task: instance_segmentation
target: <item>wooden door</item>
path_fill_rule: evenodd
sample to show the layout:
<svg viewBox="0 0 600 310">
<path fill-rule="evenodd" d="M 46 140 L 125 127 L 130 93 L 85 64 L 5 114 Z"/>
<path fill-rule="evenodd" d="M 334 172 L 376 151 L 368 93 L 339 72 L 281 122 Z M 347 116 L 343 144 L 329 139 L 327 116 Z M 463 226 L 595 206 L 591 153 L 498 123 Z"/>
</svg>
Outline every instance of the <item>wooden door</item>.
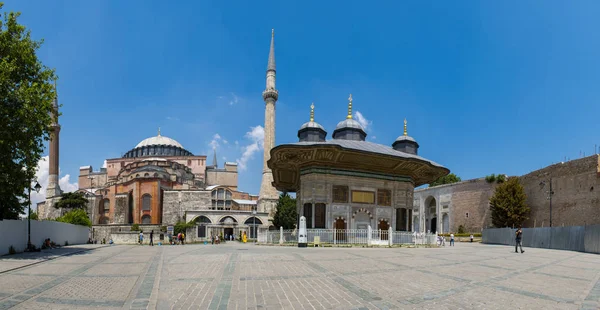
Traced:
<svg viewBox="0 0 600 310">
<path fill-rule="evenodd" d="M 389 230 L 389 225 L 387 221 L 383 221 L 383 220 L 379 222 L 380 238 L 380 240 L 388 240 Z"/>
<path fill-rule="evenodd" d="M 346 232 L 345 234 L 346 225 L 345 221 L 342 219 L 337 219 L 335 222 L 334 228 L 336 229 L 335 234 L 336 232 L 336 240 L 346 240 Z"/>
</svg>

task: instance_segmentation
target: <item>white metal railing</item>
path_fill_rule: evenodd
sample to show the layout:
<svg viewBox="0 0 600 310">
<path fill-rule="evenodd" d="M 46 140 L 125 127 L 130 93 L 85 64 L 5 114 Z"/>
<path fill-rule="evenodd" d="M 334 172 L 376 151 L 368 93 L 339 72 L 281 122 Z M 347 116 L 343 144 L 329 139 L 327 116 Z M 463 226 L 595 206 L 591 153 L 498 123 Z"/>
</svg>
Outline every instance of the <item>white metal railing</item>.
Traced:
<svg viewBox="0 0 600 310">
<path fill-rule="evenodd" d="M 408 244 L 423 245 L 427 244 L 432 245 L 436 244 L 437 240 L 437 236 L 433 234 L 406 232 L 387 230 L 373 230 L 369 227 L 368 229 L 307 229 L 307 239 L 308 243 L 314 243 L 316 236 L 319 243 L 328 244 L 355 244 L 378 245 Z M 298 230 L 286 230 L 280 229 L 279 231 L 275 230 L 263 230 L 258 232 L 258 242 L 270 244 L 298 244 Z"/>
</svg>

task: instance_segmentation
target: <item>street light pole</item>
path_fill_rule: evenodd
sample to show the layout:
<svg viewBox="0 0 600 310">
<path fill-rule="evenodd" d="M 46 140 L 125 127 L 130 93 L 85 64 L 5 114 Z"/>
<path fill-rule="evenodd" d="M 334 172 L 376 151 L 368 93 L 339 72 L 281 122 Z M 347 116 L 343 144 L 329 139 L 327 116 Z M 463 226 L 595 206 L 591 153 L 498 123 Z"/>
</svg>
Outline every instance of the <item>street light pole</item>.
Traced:
<svg viewBox="0 0 600 310">
<path fill-rule="evenodd" d="M 551 228 L 552 226 L 552 197 L 554 193 L 553 191 L 552 182 L 552 175 L 550 175 L 549 180 L 540 182 L 540 185 L 544 185 L 545 186 L 548 181 L 549 185 L 549 191 L 545 192 L 548 194 L 547 198 L 549 201 L 549 224 Z"/>
</svg>

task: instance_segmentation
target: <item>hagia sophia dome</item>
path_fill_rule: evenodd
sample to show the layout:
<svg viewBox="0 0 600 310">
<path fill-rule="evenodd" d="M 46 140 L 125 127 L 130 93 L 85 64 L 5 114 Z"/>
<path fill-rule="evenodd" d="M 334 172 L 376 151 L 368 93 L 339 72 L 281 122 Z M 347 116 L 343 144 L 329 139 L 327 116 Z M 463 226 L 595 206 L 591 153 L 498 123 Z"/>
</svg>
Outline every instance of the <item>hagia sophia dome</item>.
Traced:
<svg viewBox="0 0 600 310">
<path fill-rule="evenodd" d="M 164 136 L 162 136 L 159 129 L 157 136 L 147 138 L 138 143 L 133 149 L 124 154 L 124 158 L 138 157 L 159 156 L 195 156 L 187 150 L 177 141 L 171 138 Z"/>
</svg>

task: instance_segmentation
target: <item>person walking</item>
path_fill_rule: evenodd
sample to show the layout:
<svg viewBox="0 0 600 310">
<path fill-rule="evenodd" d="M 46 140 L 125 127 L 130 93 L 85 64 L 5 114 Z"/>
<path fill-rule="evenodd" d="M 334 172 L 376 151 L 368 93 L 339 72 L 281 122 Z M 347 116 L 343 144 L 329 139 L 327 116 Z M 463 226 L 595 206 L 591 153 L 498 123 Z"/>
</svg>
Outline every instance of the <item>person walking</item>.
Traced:
<svg viewBox="0 0 600 310">
<path fill-rule="evenodd" d="M 452 232 L 450 235 L 450 246 L 454 246 L 454 240 L 455 242 L 454 238 L 454 234 Z"/>
<path fill-rule="evenodd" d="M 515 253 L 518 253 L 517 247 L 520 247 L 521 253 L 524 253 L 524 251 L 522 248 L 522 229 L 520 226 L 516 232 L 516 236 Z"/>
<path fill-rule="evenodd" d="M 473 234 L 471 234 L 470 237 L 470 242 L 472 243 L 474 238 Z"/>
<path fill-rule="evenodd" d="M 140 231 L 139 237 L 139 241 L 140 245 L 143 245 L 143 231 Z"/>
<path fill-rule="evenodd" d="M 153 246 L 153 229 L 150 234 L 150 244 L 148 245 Z"/>
</svg>

